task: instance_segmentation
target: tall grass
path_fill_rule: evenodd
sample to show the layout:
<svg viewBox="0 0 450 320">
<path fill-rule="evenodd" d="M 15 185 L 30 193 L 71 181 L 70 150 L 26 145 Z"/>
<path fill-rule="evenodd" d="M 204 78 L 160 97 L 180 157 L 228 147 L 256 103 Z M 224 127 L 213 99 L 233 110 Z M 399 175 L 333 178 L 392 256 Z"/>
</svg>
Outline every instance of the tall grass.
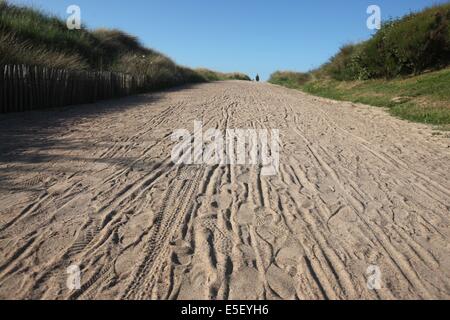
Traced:
<svg viewBox="0 0 450 320">
<path fill-rule="evenodd" d="M 0 65 L 15 64 L 21 64 L 42 66 L 46 66 L 59 69 L 78 70 L 86 70 L 89 66 L 83 59 L 83 58 L 75 53 L 67 53 L 54 50 L 50 50 L 43 46 L 32 45 L 30 42 L 17 39 L 13 34 L 4 33 L 0 33 Z"/>
<path fill-rule="evenodd" d="M 31 55 L 34 50 L 39 50 L 43 48 L 53 52 L 59 52 L 70 55 L 75 54 L 79 56 L 83 59 L 82 65 L 88 64 L 90 67 L 95 68 L 95 56 L 97 53 L 95 49 L 97 43 L 93 35 L 84 28 L 75 32 L 68 29 L 64 22 L 56 17 L 47 15 L 37 10 L 29 8 L 15 6 L 9 4 L 5 1 L 0 1 L 0 34 L 5 35 L 13 35 L 17 42 L 26 42 Z"/>
<path fill-rule="evenodd" d="M 210 71 L 206 74 L 178 65 L 169 58 L 158 52 L 143 46 L 137 38 L 122 31 L 114 29 L 106 29 L 90 30 L 83 26 L 81 30 L 68 30 L 65 21 L 32 8 L 18 6 L 10 4 L 6 1 L 0 0 L 0 64 L 23 64 L 65 69 L 91 70 L 98 71 L 113 71 L 137 75 L 144 75 L 147 80 L 146 86 L 150 89 L 158 89 L 188 83 L 239 78 L 245 78 L 245 75 L 227 75 Z"/>
</svg>

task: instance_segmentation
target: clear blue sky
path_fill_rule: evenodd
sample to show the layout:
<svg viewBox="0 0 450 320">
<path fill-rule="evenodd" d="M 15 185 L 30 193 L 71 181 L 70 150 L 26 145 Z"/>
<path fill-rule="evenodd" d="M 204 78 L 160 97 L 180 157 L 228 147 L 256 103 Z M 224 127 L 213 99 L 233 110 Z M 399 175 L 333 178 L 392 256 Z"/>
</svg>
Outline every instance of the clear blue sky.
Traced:
<svg viewBox="0 0 450 320">
<path fill-rule="evenodd" d="M 107 27 L 121 29 L 140 38 L 145 45 L 158 50 L 168 55 L 178 63 L 192 67 L 206 67 L 221 71 L 241 71 L 254 76 L 258 71 L 264 80 L 275 70 L 287 70 L 306 71 L 323 63 L 338 50 L 341 45 L 351 42 L 367 39 L 372 32 L 366 28 L 367 15 L 366 10 L 369 5 L 374 4 L 381 6 L 383 18 L 400 16 L 433 4 L 448 2 L 444 0 L 251 0 L 130 0 L 126 1 L 110 0 L 13 0 L 9 2 L 31 5 L 62 17 L 66 17 L 66 8 L 73 3 L 81 7 L 82 22 L 90 28 Z"/>
</svg>

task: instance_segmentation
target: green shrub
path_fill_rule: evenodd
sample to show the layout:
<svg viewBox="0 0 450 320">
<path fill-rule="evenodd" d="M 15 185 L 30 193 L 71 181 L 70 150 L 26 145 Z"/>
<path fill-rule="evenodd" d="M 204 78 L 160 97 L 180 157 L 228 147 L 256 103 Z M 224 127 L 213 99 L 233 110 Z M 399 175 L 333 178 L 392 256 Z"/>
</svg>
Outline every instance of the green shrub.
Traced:
<svg viewBox="0 0 450 320">
<path fill-rule="evenodd" d="M 362 67 L 362 58 L 364 47 L 362 44 L 349 44 L 344 46 L 340 49 L 339 53 L 330 59 L 330 61 L 320 68 L 319 71 L 315 71 L 315 74 L 320 77 L 324 74 L 328 75 L 337 80 L 343 80 L 366 79 L 370 77 L 367 69 Z"/>
<path fill-rule="evenodd" d="M 363 80 L 377 78 L 392 78 L 397 76 L 419 74 L 427 70 L 440 69 L 450 64 L 450 4 L 429 7 L 422 12 L 410 14 L 400 19 L 388 21 L 382 25 L 381 29 L 369 40 L 356 45 L 347 45 L 342 47 L 339 52 L 314 73 L 322 76 L 326 75 L 338 80 Z"/>
<path fill-rule="evenodd" d="M 387 76 L 391 77 L 401 74 L 418 74 L 428 69 L 432 69 L 444 66 L 450 62 L 450 34 L 448 29 L 450 20 L 450 5 L 432 8 L 418 14 L 413 14 L 397 22 L 392 23 L 388 28 L 384 42 L 387 56 L 394 62 L 398 64 L 398 69 L 391 72 L 387 72 Z"/>
</svg>

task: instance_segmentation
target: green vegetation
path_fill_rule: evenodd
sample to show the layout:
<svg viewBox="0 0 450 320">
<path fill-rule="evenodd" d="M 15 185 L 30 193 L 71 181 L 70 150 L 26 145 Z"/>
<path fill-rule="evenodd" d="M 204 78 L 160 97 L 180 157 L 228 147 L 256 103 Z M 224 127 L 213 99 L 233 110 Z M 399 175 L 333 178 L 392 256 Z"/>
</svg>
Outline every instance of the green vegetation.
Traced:
<svg viewBox="0 0 450 320">
<path fill-rule="evenodd" d="M 335 99 L 367 104 L 375 106 L 387 107 L 393 115 L 412 121 L 441 125 L 445 125 L 450 124 L 450 68 L 439 71 L 403 79 L 383 80 L 354 81 L 320 80 L 312 81 L 304 85 L 302 89 L 306 92 L 320 96 Z"/>
<path fill-rule="evenodd" d="M 271 77 L 269 82 L 295 89 L 299 89 L 315 95 L 327 98 L 344 101 L 348 101 L 389 108 L 390 112 L 394 115 L 411 121 L 439 125 L 445 129 L 450 127 L 450 68 L 406 78 L 398 78 L 389 80 L 383 79 L 347 81 L 341 81 L 333 79 L 315 79 L 305 82 L 296 82 L 296 79 L 304 77 L 305 74 L 299 73 L 297 77 L 292 77 L 286 80 L 280 81 L 278 77 Z"/>
<path fill-rule="evenodd" d="M 195 70 L 195 71 L 209 81 L 217 81 L 234 80 L 251 81 L 251 78 L 247 75 L 240 73 L 236 72 L 232 73 L 223 73 L 209 70 L 209 69 L 200 68 Z"/>
<path fill-rule="evenodd" d="M 311 80 L 311 75 L 308 73 L 300 73 L 288 71 L 277 71 L 270 76 L 269 82 L 287 87 L 293 89 L 300 89 L 304 85 Z"/>
<path fill-rule="evenodd" d="M 0 0 L 0 65 L 11 64 L 23 64 L 75 70 L 91 70 L 120 72 L 146 76 L 148 89 L 158 89 L 182 84 L 216 80 L 213 71 L 208 72 L 212 75 L 205 77 L 202 73 L 178 65 L 169 58 L 158 52 L 143 46 L 138 39 L 119 30 L 111 30 L 103 29 L 90 31 L 85 26 L 80 30 L 68 30 L 65 21 L 30 8 L 16 6 Z M 225 75 L 217 72 L 217 79 L 239 79 L 246 77 L 243 75 Z"/>
<path fill-rule="evenodd" d="M 430 7 L 419 13 L 412 13 L 400 19 L 387 21 L 382 27 L 370 40 L 357 44 L 352 44 L 342 47 L 339 53 L 331 58 L 329 62 L 313 72 L 320 76 L 327 75 L 337 80 L 364 80 L 378 78 L 391 78 L 408 75 L 416 75 L 428 70 L 438 70 L 450 64 L 450 4 Z"/>
<path fill-rule="evenodd" d="M 370 40 L 357 44 L 345 45 L 339 52 L 321 67 L 308 73 L 284 72 L 275 72 L 271 77 L 269 82 L 328 98 L 366 104 L 388 108 L 393 115 L 412 121 L 440 125 L 443 129 L 450 126 L 450 68 L 446 67 L 450 64 L 450 3 L 428 8 L 418 13 L 412 13 L 400 19 L 388 21 Z"/>
</svg>

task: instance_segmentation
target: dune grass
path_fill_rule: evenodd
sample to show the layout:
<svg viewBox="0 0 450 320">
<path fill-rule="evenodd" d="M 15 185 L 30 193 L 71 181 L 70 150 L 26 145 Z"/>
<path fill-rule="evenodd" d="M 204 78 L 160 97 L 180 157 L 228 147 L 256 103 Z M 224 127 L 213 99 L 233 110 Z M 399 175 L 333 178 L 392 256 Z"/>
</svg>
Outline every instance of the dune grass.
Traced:
<svg viewBox="0 0 450 320">
<path fill-rule="evenodd" d="M 0 0 L 0 65 L 15 64 L 33 65 L 60 69 L 64 69 L 119 72 L 146 77 L 146 89 L 151 90 L 160 89 L 188 83 L 235 79 L 250 80 L 246 75 L 238 74 L 226 74 L 209 70 L 206 74 L 177 64 L 168 57 L 152 49 L 144 47 L 137 38 L 120 30 L 112 29 L 89 30 L 84 25 L 81 30 L 69 30 L 63 20 L 59 18 L 32 8 L 13 5 L 4 0 Z"/>
<path fill-rule="evenodd" d="M 250 77 L 248 75 L 241 73 L 237 72 L 229 73 L 225 73 L 214 71 L 208 69 L 202 68 L 197 68 L 199 69 L 195 69 L 195 71 L 209 81 L 219 81 L 234 80 L 251 81 Z"/>
</svg>

